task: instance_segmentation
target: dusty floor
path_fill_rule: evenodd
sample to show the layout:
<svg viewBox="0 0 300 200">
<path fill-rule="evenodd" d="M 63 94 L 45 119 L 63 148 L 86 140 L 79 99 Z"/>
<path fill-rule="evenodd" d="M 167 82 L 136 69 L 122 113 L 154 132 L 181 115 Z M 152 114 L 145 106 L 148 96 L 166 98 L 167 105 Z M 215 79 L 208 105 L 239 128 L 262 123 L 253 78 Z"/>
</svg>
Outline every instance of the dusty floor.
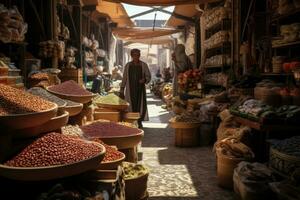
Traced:
<svg viewBox="0 0 300 200">
<path fill-rule="evenodd" d="M 151 171 L 148 182 L 148 191 L 150 196 L 149 200 L 228 200 L 235 199 L 232 191 L 225 190 L 217 186 L 216 167 L 214 154 L 211 147 L 183 148 L 174 147 L 174 131 L 168 125 L 168 120 L 170 117 L 170 113 L 161 108 L 161 100 L 155 98 L 150 94 L 148 94 L 148 108 L 150 120 L 149 122 L 144 122 L 145 135 L 142 143 L 142 147 L 139 150 L 142 156 L 142 162 L 149 167 Z"/>
</svg>

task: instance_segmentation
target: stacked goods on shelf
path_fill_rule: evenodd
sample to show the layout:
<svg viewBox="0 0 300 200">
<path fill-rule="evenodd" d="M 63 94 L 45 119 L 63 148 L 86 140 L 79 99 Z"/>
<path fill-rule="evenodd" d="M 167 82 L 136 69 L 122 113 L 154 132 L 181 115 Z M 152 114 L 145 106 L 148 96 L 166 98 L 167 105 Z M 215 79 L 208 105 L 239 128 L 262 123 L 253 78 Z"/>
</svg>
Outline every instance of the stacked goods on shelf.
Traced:
<svg viewBox="0 0 300 200">
<path fill-rule="evenodd" d="M 233 186 L 233 174 L 234 170 L 239 163 L 243 161 L 251 160 L 254 158 L 254 154 L 250 148 L 236 139 L 232 138 L 226 138 L 216 143 L 215 145 L 217 156 L 217 168 L 218 184 L 223 187 L 228 188 L 232 188 Z"/>
<path fill-rule="evenodd" d="M 205 49 L 209 49 L 214 47 L 221 43 L 223 43 L 228 42 L 230 38 L 231 38 L 230 33 L 229 31 L 222 30 L 218 32 L 213 35 L 208 39 L 204 41 L 204 45 L 203 43 Z"/>
<path fill-rule="evenodd" d="M 292 24 L 281 25 L 280 28 L 280 39 L 275 39 L 272 41 L 272 45 L 274 46 L 288 43 L 300 40 L 299 31 L 300 33 L 300 23 L 294 23 Z"/>
<path fill-rule="evenodd" d="M 57 27 L 57 34 L 67 40 L 68 39 L 70 39 L 70 32 L 67 26 L 63 25 L 65 24 L 61 22 L 58 15 L 56 15 Z"/>
<path fill-rule="evenodd" d="M 21 71 L 14 66 L 14 65 L 10 63 L 10 59 L 5 57 L 1 57 L 0 60 L 0 83 L 12 86 L 12 87 L 24 89 L 23 79 L 21 75 L 20 77 L 20 73 Z"/>
<path fill-rule="evenodd" d="M 231 64 L 231 58 L 230 54 L 227 50 L 229 46 L 228 45 L 231 41 L 231 33 L 229 23 L 231 19 L 231 5 L 230 1 L 225 1 L 224 6 L 212 8 L 207 10 L 203 13 L 204 25 L 205 38 L 203 46 L 205 58 L 203 63 L 206 67 L 215 66 L 227 66 Z"/>
<path fill-rule="evenodd" d="M 278 14 L 283 15 L 293 11 L 295 8 L 299 8 L 300 6 L 299 2 L 296 0 L 279 0 L 278 3 L 278 5 L 277 10 Z"/>
<path fill-rule="evenodd" d="M 3 43 L 16 42 L 22 42 L 25 38 L 25 34 L 27 31 L 27 25 L 24 21 L 23 17 L 15 6 L 11 9 L 6 8 L 3 4 L 0 4 L 0 20 L 1 24 L 0 31 L 0 41 L 5 42 Z"/>
<path fill-rule="evenodd" d="M 50 58 L 55 57 L 60 58 L 58 59 L 62 61 L 64 59 L 65 51 L 65 45 L 64 41 L 63 41 L 47 40 L 49 41 L 44 41 L 39 43 L 40 47 L 39 55 L 44 58 Z"/>
<path fill-rule="evenodd" d="M 274 174 L 272 172 L 267 166 L 259 163 L 251 163 L 243 161 L 244 162 L 239 163 L 237 167 L 234 171 L 233 179 L 234 183 L 234 190 L 241 198 L 242 199 L 266 199 L 272 197 L 272 192 L 269 183 L 274 182 L 275 180 Z"/>
<path fill-rule="evenodd" d="M 278 141 L 276 140 L 272 140 L 271 143 L 270 153 L 269 166 L 277 172 L 282 175 L 287 177 L 288 176 L 294 172 L 297 168 L 300 168 L 300 154 L 299 150 L 300 138 L 299 136 L 294 136 L 294 137 L 283 140 Z"/>
<path fill-rule="evenodd" d="M 284 56 L 273 56 L 272 59 L 272 72 L 277 73 L 281 73 L 283 69 L 283 65 L 285 58 Z"/>
</svg>

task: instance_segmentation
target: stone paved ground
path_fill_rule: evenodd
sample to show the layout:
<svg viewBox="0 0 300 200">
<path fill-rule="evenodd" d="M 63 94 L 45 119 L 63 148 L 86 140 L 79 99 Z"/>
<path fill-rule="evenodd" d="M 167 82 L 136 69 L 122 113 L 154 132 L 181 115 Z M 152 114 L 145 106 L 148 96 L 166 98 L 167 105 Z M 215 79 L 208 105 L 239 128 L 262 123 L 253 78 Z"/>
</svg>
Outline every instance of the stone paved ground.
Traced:
<svg viewBox="0 0 300 200">
<path fill-rule="evenodd" d="M 162 103 L 160 99 L 153 98 L 152 94 L 148 94 L 148 108 L 150 120 L 149 122 L 144 122 L 145 137 L 139 150 L 141 152 L 142 162 L 150 168 L 150 174 L 148 182 L 148 191 L 150 196 L 149 200 L 231 200 L 235 199 L 232 191 L 225 190 L 217 186 L 216 167 L 214 154 L 211 147 L 183 148 L 174 147 L 174 132 L 168 125 L 168 120 L 171 116 L 169 112 L 161 108 Z"/>
</svg>

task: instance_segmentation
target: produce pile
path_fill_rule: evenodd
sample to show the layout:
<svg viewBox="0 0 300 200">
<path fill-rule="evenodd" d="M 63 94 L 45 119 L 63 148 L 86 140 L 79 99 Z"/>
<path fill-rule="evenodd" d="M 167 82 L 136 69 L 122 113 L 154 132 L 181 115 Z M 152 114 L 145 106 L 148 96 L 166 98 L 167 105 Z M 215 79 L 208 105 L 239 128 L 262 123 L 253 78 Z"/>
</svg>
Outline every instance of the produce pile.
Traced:
<svg viewBox="0 0 300 200">
<path fill-rule="evenodd" d="M 104 158 L 101 163 L 106 163 L 115 161 L 123 158 L 124 156 L 124 154 L 116 149 L 116 148 L 113 147 L 104 143 L 104 142 L 99 139 L 94 139 L 92 140 L 101 144 L 106 148 L 106 152 Z"/>
<path fill-rule="evenodd" d="M 171 122 L 179 122 L 194 123 L 198 123 L 200 122 L 198 116 L 193 113 L 195 112 L 185 112 L 179 115 L 175 115 L 177 116 L 171 118 L 170 121 Z"/>
<path fill-rule="evenodd" d="M 300 136 L 293 136 L 295 137 L 287 138 L 289 139 L 274 141 L 274 139 L 271 143 L 273 148 L 283 153 L 293 156 L 300 157 L 300 140 Z"/>
<path fill-rule="evenodd" d="M 65 135 L 53 132 L 47 134 L 33 142 L 32 144 L 28 146 L 20 153 L 16 156 L 10 160 L 4 163 L 4 165 L 15 167 L 40 167 L 71 164 L 74 163 L 91 158 L 97 155 L 104 150 L 97 143 L 93 142 L 88 142 L 81 139 L 77 137 Z"/>
<path fill-rule="evenodd" d="M 83 133 L 79 126 L 77 125 L 73 126 L 75 125 L 68 125 L 61 128 L 61 130 L 62 134 L 67 135 L 81 137 L 81 138 L 83 137 Z"/>
<path fill-rule="evenodd" d="M 236 139 L 232 138 L 226 138 L 216 143 L 215 145 L 217 152 L 219 152 L 223 155 L 233 158 L 239 158 L 252 159 L 254 158 L 254 154 L 250 148 L 244 144 L 240 142 Z"/>
<path fill-rule="evenodd" d="M 22 16 L 18 10 L 16 6 L 14 6 L 10 9 L 6 8 L 3 4 L 0 4 L 0 24 L 1 22 L 0 31 L 0 41 L 5 42 L 3 43 L 14 42 L 20 42 L 24 40 L 26 32 L 27 32 L 28 26 L 24 21 L 23 17 Z"/>
<path fill-rule="evenodd" d="M 11 114 L 23 114 L 28 113 L 39 112 L 47 110 L 54 108 L 54 104 L 39 97 L 15 88 L 2 84 L 0 84 L 0 116 L 3 116 Z"/>
<path fill-rule="evenodd" d="M 86 90 L 79 85 L 74 81 L 72 80 L 68 80 L 70 81 L 66 81 L 58 85 L 51 86 L 49 89 L 51 91 L 58 93 L 67 95 L 82 96 L 92 95 L 92 93 Z"/>
<path fill-rule="evenodd" d="M 114 137 L 127 136 L 136 135 L 141 133 L 141 130 L 140 130 L 136 128 L 132 128 L 127 126 L 121 125 L 117 123 L 113 122 L 101 122 L 97 121 L 88 125 L 82 126 L 80 127 L 84 133 L 84 137 L 85 136 L 89 138 L 107 138 Z"/>
<path fill-rule="evenodd" d="M 40 96 L 42 98 L 51 102 L 55 103 L 60 107 L 65 105 L 66 103 L 66 101 L 50 93 L 44 89 L 39 87 L 33 87 L 26 91 L 34 95 Z"/>
<path fill-rule="evenodd" d="M 28 80 L 30 87 L 41 87 L 45 88 L 49 86 L 50 86 L 51 82 L 50 84 L 50 78 L 48 74 L 49 73 L 41 72 L 36 72 L 38 73 L 33 73 L 29 75 Z"/>
<path fill-rule="evenodd" d="M 238 102 L 242 105 L 236 105 L 231 108 L 233 112 L 237 111 L 241 113 L 239 114 L 247 114 L 245 115 L 251 118 L 251 117 L 257 119 L 261 118 L 266 119 L 284 119 L 286 123 L 288 123 L 292 124 L 297 123 L 297 121 L 300 117 L 300 108 L 299 106 L 291 105 L 285 105 L 278 108 L 270 106 L 265 104 L 262 101 L 258 100 L 250 99 L 243 102 L 244 103 Z"/>
<path fill-rule="evenodd" d="M 269 183 L 274 182 L 275 178 L 272 172 L 266 165 L 259 163 L 251 163 L 243 161 L 238 164 L 238 166 L 234 169 L 234 173 L 233 178 L 235 191 L 241 196 L 241 199 L 266 199 L 268 198 L 270 194 L 270 190 Z"/>
<path fill-rule="evenodd" d="M 132 163 L 127 162 L 123 162 L 122 165 L 124 172 L 124 178 L 125 180 L 137 178 L 145 175 L 149 173 L 149 171 L 144 165 Z"/>
<path fill-rule="evenodd" d="M 98 104 L 116 105 L 128 105 L 128 102 L 124 100 L 118 96 L 114 94 L 110 93 L 112 94 L 109 94 L 105 96 L 100 96 L 96 97 L 93 101 L 93 103 Z"/>
<path fill-rule="evenodd" d="M 178 82 L 179 88 L 183 91 L 187 92 L 195 90 L 199 89 L 198 88 L 198 84 L 201 83 L 203 76 L 203 72 L 198 69 L 191 69 L 183 73 L 178 74 Z"/>
</svg>

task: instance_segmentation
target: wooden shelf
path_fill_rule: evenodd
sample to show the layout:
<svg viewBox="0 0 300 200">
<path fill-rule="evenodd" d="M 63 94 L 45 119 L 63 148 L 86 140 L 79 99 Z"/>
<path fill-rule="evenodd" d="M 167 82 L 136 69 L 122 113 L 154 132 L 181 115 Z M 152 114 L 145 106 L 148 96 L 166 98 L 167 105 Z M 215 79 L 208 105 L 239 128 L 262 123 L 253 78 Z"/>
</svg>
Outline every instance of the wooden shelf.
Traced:
<svg viewBox="0 0 300 200">
<path fill-rule="evenodd" d="M 227 19 L 223 19 L 217 23 L 211 26 L 205 30 L 206 39 L 207 39 L 219 31 L 226 30 L 230 30 L 231 24 L 231 19 L 225 18 Z M 211 36 L 208 36 L 209 35 Z"/>
<path fill-rule="evenodd" d="M 282 20 L 283 19 L 299 13 L 300 13 L 300 8 L 296 8 L 298 9 L 295 9 L 292 11 L 288 13 L 281 15 L 277 14 L 279 15 L 272 16 L 272 17 L 271 21 L 273 22 L 278 20 Z"/>
<path fill-rule="evenodd" d="M 221 42 L 214 45 L 210 47 L 205 49 L 206 51 L 210 51 L 216 49 L 222 48 L 226 48 L 231 46 L 231 43 L 228 41 L 224 41 L 226 42 Z"/>
<path fill-rule="evenodd" d="M 272 45 L 272 48 L 284 48 L 297 45 L 300 45 L 300 41 L 293 41 L 295 42 L 283 43 L 285 44 Z"/>
<path fill-rule="evenodd" d="M 290 73 L 261 73 L 262 76 L 291 76 L 294 74 Z"/>
</svg>

